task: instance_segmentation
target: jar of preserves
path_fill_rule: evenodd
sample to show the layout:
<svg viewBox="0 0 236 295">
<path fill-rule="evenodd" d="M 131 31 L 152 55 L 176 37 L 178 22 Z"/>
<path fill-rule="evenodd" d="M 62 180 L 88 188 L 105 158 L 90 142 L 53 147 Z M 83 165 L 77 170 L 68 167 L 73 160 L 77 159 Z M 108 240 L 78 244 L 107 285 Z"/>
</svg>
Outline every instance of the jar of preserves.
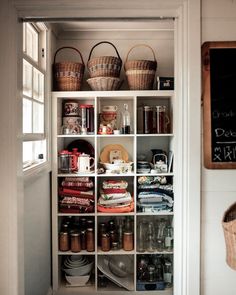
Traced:
<svg viewBox="0 0 236 295">
<path fill-rule="evenodd" d="M 134 243 L 133 232 L 129 231 L 124 231 L 123 236 L 123 249 L 126 251 L 130 251 L 134 249 Z"/>
<path fill-rule="evenodd" d="M 72 232 L 70 235 L 71 251 L 74 252 L 80 252 L 81 250 L 81 246 L 80 233 L 78 232 Z"/>
<path fill-rule="evenodd" d="M 103 223 L 99 223 L 98 232 L 98 246 L 101 246 L 102 235 L 105 233 L 106 233 L 106 224 L 102 222 Z"/>
<path fill-rule="evenodd" d="M 104 233 L 102 234 L 101 243 L 101 250 L 104 251 L 110 251 L 111 245 L 110 241 L 110 237 L 108 233 Z"/>
<path fill-rule="evenodd" d="M 92 228 L 87 228 L 86 233 L 86 248 L 88 252 L 92 252 L 95 251 L 95 247 L 94 234 L 94 229 Z"/>
<path fill-rule="evenodd" d="M 69 251 L 70 248 L 69 243 L 69 235 L 67 231 L 62 231 L 61 233 L 60 231 L 59 238 L 59 250 L 62 251 Z"/>
</svg>

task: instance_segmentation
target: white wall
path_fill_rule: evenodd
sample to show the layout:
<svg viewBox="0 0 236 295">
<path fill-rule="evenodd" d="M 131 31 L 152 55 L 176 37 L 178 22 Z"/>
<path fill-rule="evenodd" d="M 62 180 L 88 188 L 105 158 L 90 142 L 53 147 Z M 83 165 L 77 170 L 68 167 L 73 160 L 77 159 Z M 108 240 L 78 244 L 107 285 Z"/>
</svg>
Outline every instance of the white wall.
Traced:
<svg viewBox="0 0 236 295">
<path fill-rule="evenodd" d="M 236 201 L 236 170 L 208 170 L 202 167 L 202 213 L 201 224 L 202 230 L 201 253 L 201 295 L 236 295 L 236 271 L 232 270 L 225 262 L 226 251 L 225 244 L 221 222 L 224 212 L 228 206 Z M 232 0 L 202 0 L 202 42 L 209 41 L 236 41 L 236 1 Z"/>
<path fill-rule="evenodd" d="M 25 295 L 46 295 L 51 284 L 51 217 L 50 210 L 51 212 L 50 203 L 50 173 L 42 173 L 44 174 L 28 179 L 24 185 L 24 263 L 25 285 Z"/>
</svg>

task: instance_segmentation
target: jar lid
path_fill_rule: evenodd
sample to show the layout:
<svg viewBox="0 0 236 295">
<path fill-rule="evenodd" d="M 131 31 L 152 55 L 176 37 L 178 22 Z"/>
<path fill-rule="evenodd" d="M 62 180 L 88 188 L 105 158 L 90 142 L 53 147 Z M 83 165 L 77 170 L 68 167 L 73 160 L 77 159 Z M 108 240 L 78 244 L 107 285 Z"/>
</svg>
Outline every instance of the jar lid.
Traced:
<svg viewBox="0 0 236 295">
<path fill-rule="evenodd" d="M 69 234 L 74 237 L 76 236 L 80 236 L 80 233 L 78 232 L 73 232 Z"/>
<path fill-rule="evenodd" d="M 62 231 L 61 230 L 60 235 L 68 235 L 68 232 L 66 231 Z"/>
<path fill-rule="evenodd" d="M 131 231 L 126 231 L 122 234 L 127 235 L 133 235 L 133 232 Z"/>
<path fill-rule="evenodd" d="M 80 105 L 80 108 L 90 108 L 95 107 L 93 105 L 85 104 L 84 105 Z"/>
<path fill-rule="evenodd" d="M 86 229 L 88 230 L 86 231 L 90 231 L 90 232 L 94 231 L 94 229 L 90 227 Z"/>
<path fill-rule="evenodd" d="M 116 241 L 112 242 L 112 248 L 111 246 L 112 250 L 118 250 L 118 242 L 114 242 Z"/>
</svg>

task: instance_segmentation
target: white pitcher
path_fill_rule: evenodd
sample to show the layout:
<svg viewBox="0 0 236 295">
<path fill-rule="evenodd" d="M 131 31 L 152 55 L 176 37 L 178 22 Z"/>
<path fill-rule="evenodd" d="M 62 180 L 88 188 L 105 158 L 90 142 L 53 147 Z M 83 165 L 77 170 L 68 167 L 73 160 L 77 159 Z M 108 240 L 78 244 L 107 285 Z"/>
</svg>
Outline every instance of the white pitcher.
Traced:
<svg viewBox="0 0 236 295">
<path fill-rule="evenodd" d="M 90 170 L 94 167 L 95 163 L 95 159 L 89 155 L 84 153 L 82 153 L 78 158 L 77 166 L 78 168 L 78 172 L 84 173 L 89 172 L 90 172 Z M 91 160 L 93 161 L 91 166 L 90 162 Z"/>
</svg>

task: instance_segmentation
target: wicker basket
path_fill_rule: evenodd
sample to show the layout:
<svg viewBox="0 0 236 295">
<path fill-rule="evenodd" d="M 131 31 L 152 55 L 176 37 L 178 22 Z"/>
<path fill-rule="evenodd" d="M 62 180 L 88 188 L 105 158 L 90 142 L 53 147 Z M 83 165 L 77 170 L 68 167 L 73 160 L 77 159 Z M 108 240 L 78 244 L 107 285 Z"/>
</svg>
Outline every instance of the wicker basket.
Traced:
<svg viewBox="0 0 236 295">
<path fill-rule="evenodd" d="M 225 240 L 226 246 L 226 261 L 229 266 L 233 269 L 236 270 L 236 203 L 235 203 L 229 207 L 224 214 L 222 222 L 222 226 L 223 226 Z"/>
<path fill-rule="evenodd" d="M 127 73 L 126 74 L 128 85 L 130 90 L 149 90 L 153 89 L 153 85 L 156 71 L 154 70 L 129 70 L 125 72 Z"/>
<path fill-rule="evenodd" d="M 81 89 L 82 85 L 83 78 L 85 65 L 81 54 L 80 51 L 73 47 L 60 47 L 56 52 L 54 57 L 53 70 L 53 74 L 54 90 L 59 91 L 77 91 Z M 63 50 L 64 49 L 71 49 L 79 53 L 82 63 L 76 62 L 57 62 L 56 64 L 56 57 L 59 51 Z"/>
<path fill-rule="evenodd" d="M 113 77 L 94 77 L 96 78 L 91 78 L 87 80 L 87 82 L 93 91 L 101 91 L 118 90 L 121 86 L 122 82 L 119 78 Z"/>
<path fill-rule="evenodd" d="M 143 44 L 139 44 L 134 46 L 128 51 L 126 58 L 125 65 L 124 64 L 125 71 L 130 70 L 152 70 L 156 71 L 157 67 L 157 63 L 154 51 L 153 50 L 149 45 Z M 137 47 L 142 47 L 140 46 L 149 48 L 152 52 L 154 60 L 128 60 L 129 55 L 132 50 Z"/>
<path fill-rule="evenodd" d="M 118 52 L 115 46 L 110 42 L 106 41 L 102 41 L 93 46 L 90 52 L 87 64 L 88 71 L 90 75 L 91 78 L 98 77 L 119 77 L 121 68 L 122 66 L 122 61 Z M 105 56 L 95 57 L 91 58 L 92 53 L 94 49 L 94 48 L 103 43 L 109 44 L 115 49 L 117 56 L 118 57 L 112 56 Z"/>
</svg>

